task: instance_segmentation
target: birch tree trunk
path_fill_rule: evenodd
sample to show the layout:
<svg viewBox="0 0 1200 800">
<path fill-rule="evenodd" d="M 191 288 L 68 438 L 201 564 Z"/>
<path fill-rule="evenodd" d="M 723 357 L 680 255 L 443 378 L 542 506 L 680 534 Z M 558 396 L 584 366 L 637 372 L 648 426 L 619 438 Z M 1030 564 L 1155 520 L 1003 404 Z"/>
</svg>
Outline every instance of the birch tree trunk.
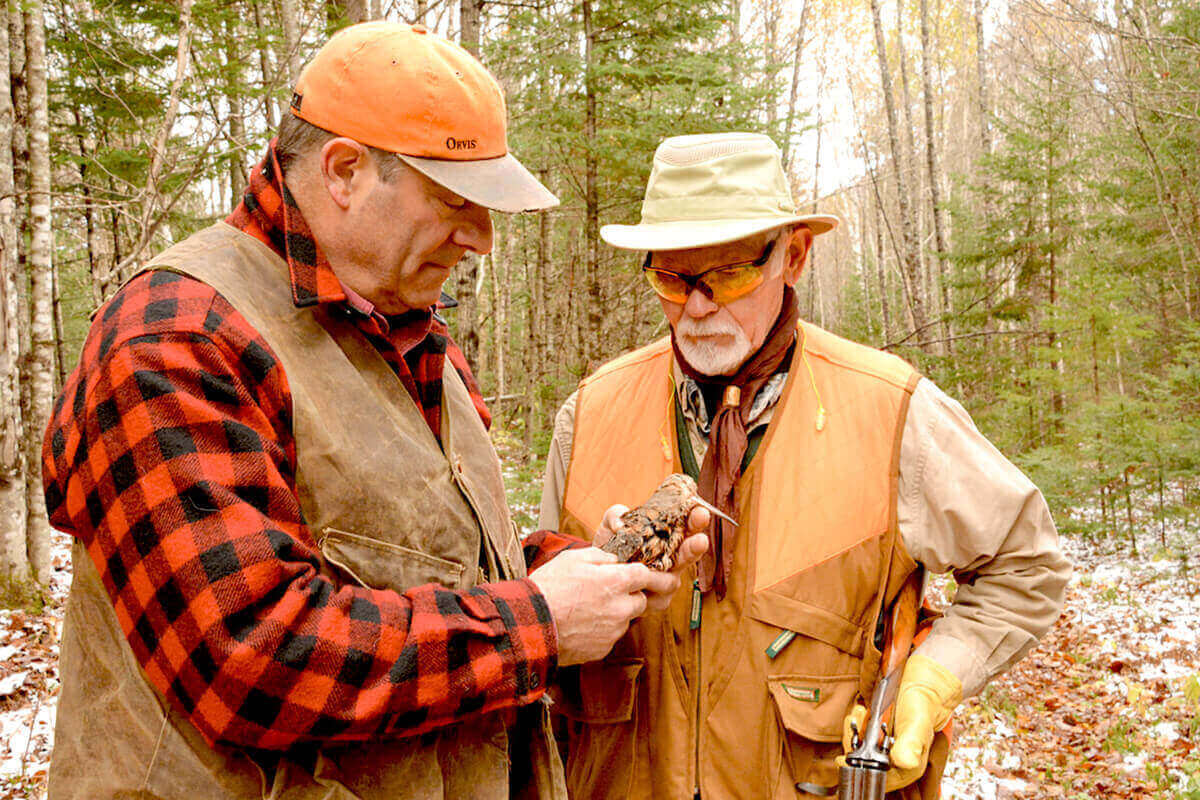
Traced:
<svg viewBox="0 0 1200 800">
<path fill-rule="evenodd" d="M 902 269 L 908 279 L 903 283 L 915 331 L 925 327 L 925 310 L 920 291 L 921 273 L 918 248 L 907 187 L 902 168 L 905 159 L 900 147 L 891 73 L 888 65 L 879 9 L 879 0 L 869 0 L 872 14 L 888 129 L 894 180 L 897 192 L 903 250 L 903 260 Z"/>
<path fill-rule="evenodd" d="M 0 559 L 0 573 L 19 580 L 28 579 L 30 571 L 26 542 L 27 520 L 26 483 L 22 444 L 24 440 L 20 396 L 20 356 L 18 326 L 17 262 L 18 229 L 16 224 L 12 148 L 14 117 L 11 91 L 9 34 L 6 2 L 4 19 L 0 20 Z"/>
<path fill-rule="evenodd" d="M 49 144 L 48 98 L 43 3 L 39 0 L 31 0 L 26 26 L 26 47 L 30 112 L 29 140 L 31 241 L 30 253 L 31 351 L 29 380 L 31 387 L 31 416 L 27 430 L 27 476 L 40 475 L 41 434 L 49 420 L 55 392 L 56 350 L 57 339 L 54 312 L 54 279 L 52 262 L 51 179 Z M 28 548 L 33 575 L 41 583 L 48 581 L 50 572 L 49 529 L 40 481 L 32 480 L 27 482 Z"/>
</svg>

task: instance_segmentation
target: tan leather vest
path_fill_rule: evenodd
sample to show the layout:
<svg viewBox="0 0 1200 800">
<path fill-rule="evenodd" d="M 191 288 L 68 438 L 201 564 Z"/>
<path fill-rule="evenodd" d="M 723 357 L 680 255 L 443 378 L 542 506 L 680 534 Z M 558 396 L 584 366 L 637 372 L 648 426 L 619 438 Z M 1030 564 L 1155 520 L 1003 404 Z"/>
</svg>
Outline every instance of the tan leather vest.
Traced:
<svg viewBox="0 0 1200 800">
<path fill-rule="evenodd" d="M 900 359 L 847 341 L 802 322 L 787 383 L 760 448 L 740 480 L 734 567 L 725 599 L 682 589 L 667 613 L 638 620 L 606 660 L 562 673 L 558 710 L 568 719 L 567 787 L 575 798 L 645 798 L 690 800 L 698 788 L 703 799 L 820 797 L 836 785 L 843 719 L 856 698 L 870 696 L 881 657 L 873 640 L 880 611 L 916 566 L 898 539 L 895 504 L 900 436 L 917 373 Z M 665 475 L 680 468 L 675 427 L 670 343 L 666 338 L 608 364 L 581 384 L 562 513 L 562 530 L 590 539 L 608 505 L 641 503 Z M 934 797 L 944 762 L 945 742 L 939 740 L 932 770 L 905 798 Z"/>
<path fill-rule="evenodd" d="M 461 379 L 447 359 L 443 378 L 442 447 L 385 360 L 352 324 L 331 318 L 320 308 L 297 308 L 293 302 L 286 263 L 260 241 L 219 223 L 165 251 L 144 268 L 177 271 L 208 283 L 235 307 L 266 340 L 284 368 L 293 398 L 292 416 L 297 456 L 296 487 L 306 522 L 320 549 L 323 573 L 339 585 L 351 583 L 398 591 L 431 582 L 462 590 L 482 581 L 523 577 L 525 563 L 509 517 L 498 459 Z M 73 552 L 75 574 L 65 620 L 60 668 L 63 678 L 50 780 L 51 800 L 112 798 L 345 800 L 381 798 L 502 798 L 510 795 L 510 747 L 520 754 L 520 777 L 513 780 L 516 797 L 565 798 L 561 767 L 543 702 L 522 711 L 511 733 L 500 713 L 477 718 L 423 736 L 326 747 L 307 768 L 285 760 L 269 777 L 238 749 L 207 746 L 197 730 L 150 685 L 136 661 L 90 558 L 78 542 Z"/>
</svg>

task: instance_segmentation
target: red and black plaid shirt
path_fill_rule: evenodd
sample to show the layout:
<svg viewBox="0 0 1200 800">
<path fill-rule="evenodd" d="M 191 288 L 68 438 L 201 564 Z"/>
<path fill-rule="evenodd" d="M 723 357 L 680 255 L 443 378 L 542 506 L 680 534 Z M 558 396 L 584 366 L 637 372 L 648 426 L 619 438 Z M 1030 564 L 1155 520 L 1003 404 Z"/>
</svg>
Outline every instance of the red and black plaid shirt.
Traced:
<svg viewBox="0 0 1200 800">
<path fill-rule="evenodd" d="M 280 751 L 303 743 L 415 734 L 478 714 L 513 708 L 539 698 L 554 672 L 557 642 L 545 599 L 529 579 L 488 584 L 457 593 L 433 584 L 396 593 L 334 584 L 319 573 L 320 558 L 301 511 L 295 489 L 296 454 L 287 377 L 265 340 L 225 299 L 201 282 L 166 271 L 137 276 L 98 312 L 80 359 L 55 405 L 43 452 L 45 494 L 51 523 L 81 540 L 98 569 L 129 643 L 150 681 L 184 712 L 209 742 Z M 255 170 L 243 202 L 226 221 L 265 242 L 288 261 L 296 305 L 326 304 L 354 319 L 379 349 L 438 434 L 442 367 L 447 356 L 462 376 L 486 425 L 490 420 L 470 368 L 432 309 L 388 319 L 342 288 L 278 175 L 272 149 Z M 540 531 L 525 542 L 526 559 L 533 569 L 577 541 Z"/>
</svg>

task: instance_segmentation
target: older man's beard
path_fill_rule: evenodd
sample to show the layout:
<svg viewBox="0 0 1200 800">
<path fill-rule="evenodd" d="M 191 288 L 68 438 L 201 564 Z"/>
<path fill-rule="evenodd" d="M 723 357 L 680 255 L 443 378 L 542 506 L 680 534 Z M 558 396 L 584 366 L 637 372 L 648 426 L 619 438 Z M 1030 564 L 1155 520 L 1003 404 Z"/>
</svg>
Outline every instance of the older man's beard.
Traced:
<svg viewBox="0 0 1200 800">
<path fill-rule="evenodd" d="M 698 320 L 684 314 L 675 327 L 675 341 L 680 353 L 692 369 L 706 376 L 732 375 L 753 353 L 753 345 L 741 327 L 736 321 L 726 314 L 717 313 Z"/>
</svg>

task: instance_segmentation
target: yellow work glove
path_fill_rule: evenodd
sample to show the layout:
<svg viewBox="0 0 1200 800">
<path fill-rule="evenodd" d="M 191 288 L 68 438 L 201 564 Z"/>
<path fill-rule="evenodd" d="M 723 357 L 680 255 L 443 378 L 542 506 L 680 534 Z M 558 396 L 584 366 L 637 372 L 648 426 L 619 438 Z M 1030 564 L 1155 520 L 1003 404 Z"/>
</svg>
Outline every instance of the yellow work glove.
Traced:
<svg viewBox="0 0 1200 800">
<path fill-rule="evenodd" d="M 935 661 L 922 655 L 911 655 L 906 664 L 898 692 L 894 717 L 894 743 L 890 754 L 892 766 L 887 775 L 886 788 L 888 792 L 907 786 L 917 780 L 924 774 L 934 733 L 944 727 L 962 697 L 962 686 L 960 680 Z M 852 724 L 861 732 L 867 719 L 867 708 L 857 704 L 844 720 L 843 747 L 848 754 L 852 748 Z"/>
</svg>

